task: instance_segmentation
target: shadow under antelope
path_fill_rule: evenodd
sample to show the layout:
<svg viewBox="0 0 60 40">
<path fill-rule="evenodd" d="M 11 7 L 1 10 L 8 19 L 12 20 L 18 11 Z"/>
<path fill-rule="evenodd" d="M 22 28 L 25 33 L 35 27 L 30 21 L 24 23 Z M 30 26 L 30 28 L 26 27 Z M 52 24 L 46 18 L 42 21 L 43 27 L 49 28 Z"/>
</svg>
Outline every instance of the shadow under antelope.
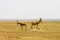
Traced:
<svg viewBox="0 0 60 40">
<path fill-rule="evenodd" d="M 23 28 L 24 25 L 27 30 L 27 24 L 26 23 L 22 23 L 17 20 L 17 25 L 20 25 L 22 30 Z"/>
<path fill-rule="evenodd" d="M 38 24 L 43 21 L 42 20 L 40 17 L 40 20 L 37 22 L 31 22 L 31 26 L 32 24 L 31 29 L 33 29 L 33 25 L 37 25 L 36 28 L 38 28 Z"/>
</svg>

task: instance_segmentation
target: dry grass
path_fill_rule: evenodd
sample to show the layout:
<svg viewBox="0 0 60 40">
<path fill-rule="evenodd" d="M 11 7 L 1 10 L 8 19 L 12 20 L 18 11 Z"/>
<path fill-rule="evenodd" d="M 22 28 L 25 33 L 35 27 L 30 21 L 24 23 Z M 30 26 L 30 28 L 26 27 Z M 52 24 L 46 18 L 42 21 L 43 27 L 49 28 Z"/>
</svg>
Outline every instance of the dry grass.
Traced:
<svg viewBox="0 0 60 40">
<path fill-rule="evenodd" d="M 29 23 L 28 22 L 27 26 L 28 27 L 26 31 L 24 27 L 22 31 L 19 25 L 17 27 L 16 22 L 0 22 L 0 40 L 60 40 L 60 22 L 52 22 L 48 23 L 48 22 L 41 23 L 37 26 L 39 26 L 39 29 L 35 29 L 35 25 L 34 28 L 34 29 L 29 28 L 31 27 L 31 24 Z"/>
</svg>

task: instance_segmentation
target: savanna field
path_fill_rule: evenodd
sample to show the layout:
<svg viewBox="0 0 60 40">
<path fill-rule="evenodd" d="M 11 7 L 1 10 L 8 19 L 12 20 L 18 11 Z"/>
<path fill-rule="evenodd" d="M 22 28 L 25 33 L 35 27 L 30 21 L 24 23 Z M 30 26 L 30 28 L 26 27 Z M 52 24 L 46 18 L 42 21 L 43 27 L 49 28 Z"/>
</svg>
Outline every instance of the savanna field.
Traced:
<svg viewBox="0 0 60 40">
<path fill-rule="evenodd" d="M 18 26 L 16 22 L 0 22 L 0 40 L 60 40 L 60 22 L 43 22 L 38 25 L 38 29 L 34 28 L 37 26 L 35 25 L 32 30 L 31 27 L 31 25 L 28 21 L 27 24 L 27 29 L 26 31 L 24 25 L 22 30 L 21 31 L 21 26 L 19 24 Z"/>
</svg>

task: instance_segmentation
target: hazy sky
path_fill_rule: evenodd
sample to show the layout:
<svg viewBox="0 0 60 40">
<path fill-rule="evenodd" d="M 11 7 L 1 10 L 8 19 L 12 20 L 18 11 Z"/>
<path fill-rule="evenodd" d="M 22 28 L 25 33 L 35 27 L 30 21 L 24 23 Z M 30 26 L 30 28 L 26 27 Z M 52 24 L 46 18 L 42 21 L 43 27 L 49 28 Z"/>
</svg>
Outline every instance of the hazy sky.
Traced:
<svg viewBox="0 0 60 40">
<path fill-rule="evenodd" d="M 60 19 L 60 0 L 0 0 L 0 19 L 32 19 L 37 18 L 37 19 L 39 18 L 48 19 L 46 18 L 51 19 Z"/>
</svg>

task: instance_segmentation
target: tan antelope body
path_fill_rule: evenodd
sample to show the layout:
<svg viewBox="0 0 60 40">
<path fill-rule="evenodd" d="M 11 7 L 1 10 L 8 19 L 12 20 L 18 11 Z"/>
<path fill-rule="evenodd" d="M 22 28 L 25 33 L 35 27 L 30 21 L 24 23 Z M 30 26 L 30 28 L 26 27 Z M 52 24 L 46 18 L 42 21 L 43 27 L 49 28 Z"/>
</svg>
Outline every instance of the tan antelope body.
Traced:
<svg viewBox="0 0 60 40">
<path fill-rule="evenodd" d="M 24 25 L 27 30 L 27 24 L 25 23 L 21 23 L 17 21 L 17 26 L 19 24 L 21 27 L 22 30 Z"/>
<path fill-rule="evenodd" d="M 36 28 L 38 28 L 38 24 L 43 21 L 41 19 L 40 17 L 40 20 L 37 22 L 31 22 L 32 26 L 31 25 L 31 29 L 33 29 L 33 25 L 37 25 Z"/>
</svg>

